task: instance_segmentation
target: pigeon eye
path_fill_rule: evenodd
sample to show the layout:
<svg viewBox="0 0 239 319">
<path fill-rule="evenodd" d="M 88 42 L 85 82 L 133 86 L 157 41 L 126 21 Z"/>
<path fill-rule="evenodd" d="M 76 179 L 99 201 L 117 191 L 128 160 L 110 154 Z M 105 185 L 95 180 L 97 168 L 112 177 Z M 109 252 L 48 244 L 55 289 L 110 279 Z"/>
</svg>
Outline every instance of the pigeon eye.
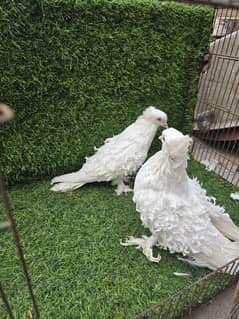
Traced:
<svg viewBox="0 0 239 319">
<path fill-rule="evenodd" d="M 163 119 L 159 117 L 159 118 L 156 119 L 159 121 L 161 121 Z"/>
</svg>

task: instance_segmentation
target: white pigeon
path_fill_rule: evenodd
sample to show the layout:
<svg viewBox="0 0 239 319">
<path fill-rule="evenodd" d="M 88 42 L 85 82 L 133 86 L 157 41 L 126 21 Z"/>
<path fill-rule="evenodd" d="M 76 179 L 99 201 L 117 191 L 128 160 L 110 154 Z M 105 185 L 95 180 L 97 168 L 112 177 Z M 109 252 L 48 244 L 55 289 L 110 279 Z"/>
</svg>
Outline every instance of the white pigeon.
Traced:
<svg viewBox="0 0 239 319">
<path fill-rule="evenodd" d="M 125 246 L 135 245 L 142 249 L 147 258 L 151 261 L 156 262 L 160 262 L 160 255 L 154 258 L 152 249 L 154 245 L 169 250 L 170 253 L 180 253 L 187 257 L 182 259 L 196 266 L 207 267 L 213 270 L 229 262 L 233 259 L 239 257 L 239 229 L 232 221 L 227 213 L 225 213 L 224 208 L 215 204 L 215 198 L 211 198 L 206 195 L 206 191 L 202 188 L 197 180 L 189 178 L 186 171 L 188 155 L 188 149 L 192 139 L 172 127 L 163 131 L 161 138 L 162 142 L 162 150 L 158 152 L 147 161 L 141 168 L 136 176 L 133 199 L 136 204 L 136 208 L 139 213 L 144 227 L 149 228 L 152 235 L 150 237 L 144 236 L 140 238 L 129 237 L 126 242 L 121 244 Z M 228 239 L 236 240 L 238 242 L 233 242 Z"/>
<path fill-rule="evenodd" d="M 51 184 L 55 184 L 50 190 L 63 192 L 75 190 L 88 183 L 97 182 L 106 182 L 111 181 L 113 185 L 117 185 L 116 192 L 119 196 L 123 192 L 128 192 L 133 190 L 128 186 L 124 184 L 124 178 L 135 173 L 147 158 L 147 154 L 159 126 L 167 127 L 167 114 L 152 106 L 150 106 L 144 111 L 142 115 L 138 117 L 136 121 L 119 134 L 110 138 L 106 139 L 103 145 L 97 149 L 95 154 L 88 158 L 86 156 L 86 161 L 80 170 L 76 172 L 56 177 L 52 179 Z"/>
</svg>

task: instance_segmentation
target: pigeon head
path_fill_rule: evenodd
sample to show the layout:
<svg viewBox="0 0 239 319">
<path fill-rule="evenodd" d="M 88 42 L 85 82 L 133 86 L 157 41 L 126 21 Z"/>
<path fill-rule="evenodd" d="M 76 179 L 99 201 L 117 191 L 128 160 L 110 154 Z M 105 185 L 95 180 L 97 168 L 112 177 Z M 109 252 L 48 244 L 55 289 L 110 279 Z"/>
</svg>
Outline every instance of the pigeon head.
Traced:
<svg viewBox="0 0 239 319">
<path fill-rule="evenodd" d="M 143 113 L 143 118 L 147 119 L 151 121 L 152 121 L 152 123 L 156 124 L 165 128 L 168 128 L 167 119 L 167 114 L 164 112 L 160 110 L 153 106 L 149 106 L 148 109 L 147 107 Z"/>
<path fill-rule="evenodd" d="M 173 128 L 168 128 L 162 132 L 162 134 L 160 138 L 162 142 L 162 150 L 169 159 L 174 165 L 175 166 L 179 166 L 184 163 L 187 160 L 189 147 L 192 143 L 192 139 L 188 135 L 184 135 L 179 131 Z"/>
</svg>

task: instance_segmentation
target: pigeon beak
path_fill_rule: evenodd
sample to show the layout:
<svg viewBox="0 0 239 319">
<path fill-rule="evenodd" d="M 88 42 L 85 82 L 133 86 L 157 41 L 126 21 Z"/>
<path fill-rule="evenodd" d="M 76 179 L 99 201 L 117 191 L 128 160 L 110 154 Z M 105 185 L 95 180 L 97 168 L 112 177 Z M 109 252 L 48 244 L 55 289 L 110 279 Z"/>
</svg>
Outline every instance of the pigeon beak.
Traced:
<svg viewBox="0 0 239 319">
<path fill-rule="evenodd" d="M 157 138 L 162 141 L 162 135 Z"/>
<path fill-rule="evenodd" d="M 168 123 L 164 123 L 163 127 L 167 129 L 168 127 Z"/>
</svg>

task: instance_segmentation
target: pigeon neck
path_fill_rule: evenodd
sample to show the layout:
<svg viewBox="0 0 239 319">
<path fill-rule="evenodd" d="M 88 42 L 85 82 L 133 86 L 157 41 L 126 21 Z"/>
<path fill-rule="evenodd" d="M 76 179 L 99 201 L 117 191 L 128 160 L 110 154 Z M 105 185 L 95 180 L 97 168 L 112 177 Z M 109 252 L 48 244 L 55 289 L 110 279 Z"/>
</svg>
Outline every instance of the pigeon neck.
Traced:
<svg viewBox="0 0 239 319">
<path fill-rule="evenodd" d="M 137 122 L 140 123 L 142 123 L 142 125 L 152 127 L 150 128 L 155 127 L 156 131 L 159 126 L 159 124 L 156 120 L 155 122 L 150 118 L 144 117 L 142 114 L 139 118 L 138 116 Z"/>
<path fill-rule="evenodd" d="M 163 153 L 163 160 L 162 171 L 163 175 L 167 178 L 172 178 L 175 180 L 182 181 L 188 178 L 186 170 L 187 164 L 187 159 L 183 160 L 182 159 L 179 163 L 176 159 L 176 161 L 170 157 L 170 155 L 164 152 Z"/>
<path fill-rule="evenodd" d="M 138 120 L 138 126 L 140 130 L 140 136 L 141 142 L 142 144 L 143 142 L 147 149 L 149 148 L 155 136 L 158 129 L 158 125 L 154 124 L 151 120 L 143 118 L 142 118 Z"/>
</svg>

